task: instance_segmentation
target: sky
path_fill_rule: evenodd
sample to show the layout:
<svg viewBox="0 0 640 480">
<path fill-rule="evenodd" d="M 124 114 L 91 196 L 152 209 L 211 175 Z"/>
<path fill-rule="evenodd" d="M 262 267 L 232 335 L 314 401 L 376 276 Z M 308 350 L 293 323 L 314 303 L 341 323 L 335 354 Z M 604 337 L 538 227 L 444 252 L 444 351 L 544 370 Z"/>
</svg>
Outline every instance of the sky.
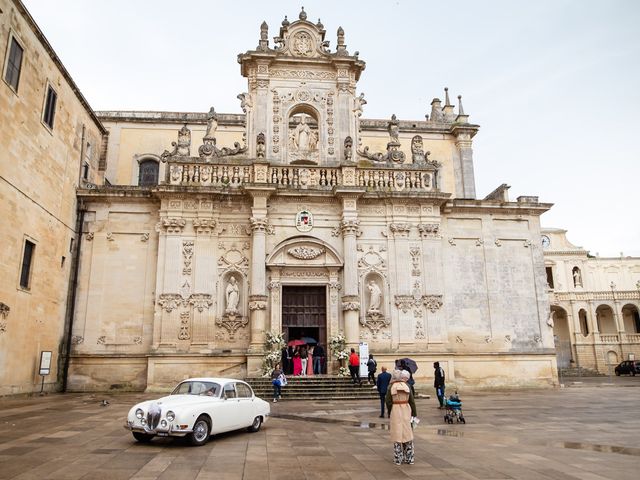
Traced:
<svg viewBox="0 0 640 480">
<path fill-rule="evenodd" d="M 462 94 L 465 113 L 481 128 L 473 142 L 477 198 L 482 198 L 503 182 L 509 184 L 511 201 L 522 195 L 532 195 L 555 206 L 542 216 L 542 226 L 567 229 L 570 242 L 601 256 L 640 256 L 640 145 L 634 130 L 640 110 L 640 2 L 636 0 L 568 0 L 348 1 L 340 0 L 272 1 L 120 0 L 22 0 L 94 110 L 208 111 L 210 106 L 223 113 L 242 113 L 236 95 L 247 90 L 246 78 L 241 77 L 237 54 L 257 47 L 261 21 L 268 22 L 270 39 L 276 36 L 284 15 L 295 21 L 303 4 L 310 20 L 321 18 L 334 51 L 338 26 L 344 27 L 348 51 L 358 51 L 367 64 L 357 88 L 367 96 L 363 117 L 388 119 L 394 112 L 401 120 L 423 120 L 434 97 L 444 98 L 443 88 L 448 85 L 452 100 Z"/>
</svg>

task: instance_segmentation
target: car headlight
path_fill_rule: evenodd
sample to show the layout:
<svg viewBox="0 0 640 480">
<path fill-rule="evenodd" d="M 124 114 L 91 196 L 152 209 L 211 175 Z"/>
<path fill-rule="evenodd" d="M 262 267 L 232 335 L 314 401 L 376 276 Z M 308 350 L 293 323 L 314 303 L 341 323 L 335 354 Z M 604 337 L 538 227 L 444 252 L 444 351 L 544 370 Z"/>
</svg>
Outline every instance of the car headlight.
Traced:
<svg viewBox="0 0 640 480">
<path fill-rule="evenodd" d="M 175 413 L 173 411 L 169 410 L 166 414 L 166 419 L 171 422 L 174 421 L 175 417 Z"/>
<path fill-rule="evenodd" d="M 164 428 L 168 427 L 167 426 L 167 422 L 166 420 L 162 420 L 161 422 L 161 426 Z"/>
<path fill-rule="evenodd" d="M 142 419 L 144 417 L 144 413 L 142 409 L 138 408 L 137 410 L 136 408 L 135 414 L 138 419 Z"/>
</svg>

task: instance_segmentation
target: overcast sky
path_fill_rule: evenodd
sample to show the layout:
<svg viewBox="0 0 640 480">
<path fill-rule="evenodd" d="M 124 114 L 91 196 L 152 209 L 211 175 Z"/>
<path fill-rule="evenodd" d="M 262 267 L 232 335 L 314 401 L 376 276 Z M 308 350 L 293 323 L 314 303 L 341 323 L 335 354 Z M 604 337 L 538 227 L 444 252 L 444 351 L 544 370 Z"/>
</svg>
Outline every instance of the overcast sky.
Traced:
<svg viewBox="0 0 640 480">
<path fill-rule="evenodd" d="M 448 86 L 453 98 L 462 93 L 465 111 L 481 128 L 473 143 L 477 193 L 480 199 L 503 182 L 511 185 L 510 196 L 537 195 L 541 201 L 556 204 L 542 219 L 543 226 L 567 229 L 570 241 L 602 256 L 640 255 L 640 161 L 637 118 L 640 113 L 640 0 L 624 0 L 384 1 L 303 1 L 310 20 L 321 18 L 334 51 L 338 26 L 344 27 L 348 51 L 358 51 L 367 64 L 357 88 L 368 100 L 364 113 L 365 118 L 389 118 L 393 112 L 402 120 L 424 119 L 433 96 L 443 98 L 443 86 Z M 207 111 L 212 104 L 222 113 L 242 113 L 236 95 L 248 89 L 236 59 L 237 54 L 256 47 L 262 20 L 270 24 L 269 37 L 276 36 L 284 15 L 297 20 L 302 1 L 77 0 L 23 0 L 94 110 Z"/>
</svg>

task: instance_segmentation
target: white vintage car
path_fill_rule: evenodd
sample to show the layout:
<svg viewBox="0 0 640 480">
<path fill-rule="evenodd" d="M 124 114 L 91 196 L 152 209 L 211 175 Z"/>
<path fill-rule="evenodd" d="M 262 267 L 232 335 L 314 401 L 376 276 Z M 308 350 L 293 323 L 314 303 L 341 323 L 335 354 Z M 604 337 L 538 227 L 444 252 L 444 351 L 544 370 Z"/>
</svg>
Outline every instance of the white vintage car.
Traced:
<svg viewBox="0 0 640 480">
<path fill-rule="evenodd" d="M 148 442 L 155 436 L 170 436 L 187 437 L 191 444 L 198 446 L 203 445 L 208 441 L 210 435 L 244 428 L 252 432 L 257 432 L 270 415 L 270 404 L 254 395 L 252 388 L 246 383 L 240 380 L 224 378 L 190 378 L 179 383 L 170 395 L 161 398 L 140 403 L 130 409 L 125 427 L 132 432 L 135 439 L 140 442 Z"/>
</svg>

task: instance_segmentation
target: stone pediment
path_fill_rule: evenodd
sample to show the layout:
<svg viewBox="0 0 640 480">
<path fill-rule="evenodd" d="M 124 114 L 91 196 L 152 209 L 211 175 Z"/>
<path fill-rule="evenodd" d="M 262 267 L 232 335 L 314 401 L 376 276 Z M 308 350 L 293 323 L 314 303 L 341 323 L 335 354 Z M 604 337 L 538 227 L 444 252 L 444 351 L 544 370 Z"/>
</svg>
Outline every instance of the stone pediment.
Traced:
<svg viewBox="0 0 640 480">
<path fill-rule="evenodd" d="M 313 237 L 295 237 L 287 240 L 279 244 L 268 257 L 266 261 L 266 266 L 277 267 L 289 266 L 310 267 L 340 267 L 344 264 L 343 260 L 335 248 L 323 241 Z"/>
</svg>

